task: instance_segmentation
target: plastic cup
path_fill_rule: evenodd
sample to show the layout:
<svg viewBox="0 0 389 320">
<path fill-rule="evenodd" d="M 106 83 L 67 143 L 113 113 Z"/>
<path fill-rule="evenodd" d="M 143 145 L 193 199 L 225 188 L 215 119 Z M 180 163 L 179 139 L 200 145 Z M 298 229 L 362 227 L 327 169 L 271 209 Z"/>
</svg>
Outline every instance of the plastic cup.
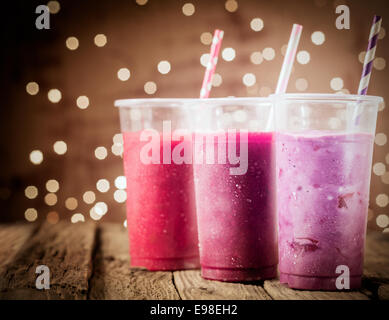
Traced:
<svg viewBox="0 0 389 320">
<path fill-rule="evenodd" d="M 333 290 L 354 289 L 360 287 L 363 268 L 363 260 L 368 208 L 371 166 L 378 105 L 383 101 L 381 97 L 332 94 L 282 94 L 271 96 L 275 104 L 277 139 L 276 155 L 277 159 L 277 200 L 279 227 L 279 262 L 280 281 L 292 288 L 315 290 Z"/>
<path fill-rule="evenodd" d="M 131 99 L 115 101 L 115 106 L 119 107 L 120 119 L 124 142 L 124 151 L 123 155 L 125 176 L 127 181 L 127 223 L 130 245 L 131 266 L 145 267 L 150 270 L 173 270 L 199 268 L 197 225 L 195 211 L 194 184 L 193 179 L 193 167 L 191 163 L 177 163 L 173 161 L 173 153 L 177 146 L 191 150 L 191 134 L 187 131 L 185 135 L 187 139 L 183 138 L 179 141 L 171 136 L 177 131 L 188 128 L 190 115 L 186 106 L 188 99 Z"/>
<path fill-rule="evenodd" d="M 193 122 L 195 126 L 194 131 L 194 175 L 200 251 L 201 275 L 207 279 L 234 282 L 268 279 L 276 276 L 277 262 L 277 243 L 275 205 L 275 151 L 271 102 L 267 99 L 255 98 L 219 98 L 194 101 Z"/>
</svg>

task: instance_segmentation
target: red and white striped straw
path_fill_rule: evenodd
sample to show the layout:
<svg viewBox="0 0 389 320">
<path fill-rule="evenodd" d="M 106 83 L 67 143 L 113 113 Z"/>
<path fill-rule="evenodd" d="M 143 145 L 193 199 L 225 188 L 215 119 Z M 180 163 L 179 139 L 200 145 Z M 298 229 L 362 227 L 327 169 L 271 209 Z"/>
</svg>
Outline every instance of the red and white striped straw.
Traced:
<svg viewBox="0 0 389 320">
<path fill-rule="evenodd" d="M 377 44 L 378 36 L 380 29 L 382 20 L 380 16 L 374 15 L 373 21 L 369 37 L 368 45 L 364 61 L 364 65 L 358 91 L 358 95 L 366 95 L 369 83 L 374 58 Z"/>
<path fill-rule="evenodd" d="M 283 63 L 282 67 L 277 84 L 276 93 L 285 93 L 287 88 L 294 61 L 303 27 L 298 24 L 294 24 L 291 33 Z"/>
<path fill-rule="evenodd" d="M 207 65 L 205 74 L 200 92 L 200 98 L 208 98 L 212 87 L 212 81 L 215 71 L 218 59 L 218 57 L 224 33 L 222 30 L 216 29 L 214 33 L 214 36 L 212 42 L 210 54 L 209 61 Z"/>
</svg>

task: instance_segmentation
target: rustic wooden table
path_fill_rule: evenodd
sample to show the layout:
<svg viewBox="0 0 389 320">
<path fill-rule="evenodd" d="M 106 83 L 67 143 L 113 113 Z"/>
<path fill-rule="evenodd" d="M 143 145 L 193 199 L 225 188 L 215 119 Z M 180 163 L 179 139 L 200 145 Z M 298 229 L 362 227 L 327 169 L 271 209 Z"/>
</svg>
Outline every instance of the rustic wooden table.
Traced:
<svg viewBox="0 0 389 320">
<path fill-rule="evenodd" d="M 61 222 L 55 225 L 22 224 L 0 225 L 0 299 L 184 299 L 255 299 L 389 299 L 389 234 L 375 233 L 370 232 L 367 237 L 363 286 L 360 291 L 344 292 L 329 292 L 292 290 L 274 280 L 248 284 L 209 281 L 201 278 L 199 270 L 168 272 L 151 272 L 138 268 L 130 268 L 126 229 L 120 224 L 102 224 L 98 226 L 91 223 L 81 223 L 73 224 Z M 36 290 L 35 282 L 38 274 L 35 274 L 37 265 L 47 265 L 50 270 L 50 289 Z"/>
</svg>

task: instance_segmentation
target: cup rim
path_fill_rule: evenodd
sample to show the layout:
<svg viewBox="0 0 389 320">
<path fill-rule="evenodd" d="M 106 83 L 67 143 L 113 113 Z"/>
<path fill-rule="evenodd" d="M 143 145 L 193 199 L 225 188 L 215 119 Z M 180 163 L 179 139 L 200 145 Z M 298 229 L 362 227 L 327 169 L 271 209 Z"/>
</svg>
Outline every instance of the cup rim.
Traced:
<svg viewBox="0 0 389 320">
<path fill-rule="evenodd" d="M 241 103 L 251 103 L 266 102 L 271 103 L 271 99 L 268 97 L 224 97 L 220 98 L 145 98 L 123 99 L 119 99 L 114 101 L 114 106 L 119 108 L 138 107 L 152 107 L 154 106 L 171 108 L 172 107 L 181 107 L 184 103 L 189 104 L 197 103 L 206 104 L 223 103 L 224 105 L 235 104 L 239 101 Z"/>
<path fill-rule="evenodd" d="M 279 93 L 277 94 L 271 94 L 269 97 L 272 99 L 278 99 L 282 98 L 286 100 L 301 101 L 311 100 L 314 101 L 337 102 L 343 102 L 348 101 L 352 102 L 354 101 L 356 102 L 361 101 L 374 102 L 378 104 L 384 101 L 382 97 L 378 96 L 364 95 L 349 94 L 329 93 L 331 94 L 325 93 Z"/>
</svg>

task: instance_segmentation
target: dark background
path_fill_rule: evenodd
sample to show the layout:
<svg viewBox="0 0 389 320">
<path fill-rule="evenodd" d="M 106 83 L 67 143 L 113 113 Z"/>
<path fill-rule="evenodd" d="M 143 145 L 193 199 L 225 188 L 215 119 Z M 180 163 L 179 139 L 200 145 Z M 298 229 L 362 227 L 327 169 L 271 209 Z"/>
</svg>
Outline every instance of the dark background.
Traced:
<svg viewBox="0 0 389 320">
<path fill-rule="evenodd" d="M 37 219 L 56 223 L 59 219 L 68 220 L 76 213 L 81 213 L 85 220 L 91 220 L 90 211 L 94 204 L 86 204 L 83 200 L 84 191 L 94 191 L 97 202 L 106 202 L 109 212 L 100 220 L 124 222 L 125 218 L 125 204 L 114 200 L 115 178 L 123 175 L 122 158 L 112 153 L 113 136 L 120 132 L 117 110 L 113 106 L 113 100 L 121 98 L 152 97 L 198 97 L 205 68 L 200 63 L 201 55 L 209 52 L 210 46 L 201 42 L 200 34 L 219 28 L 225 31 L 222 48 L 233 47 L 237 55 L 231 62 L 220 58 L 216 71 L 222 79 L 221 85 L 213 88 L 210 96 L 264 96 L 274 91 L 283 59 L 281 48 L 287 43 L 293 22 L 304 26 L 299 49 L 309 51 L 310 61 L 304 65 L 296 61 L 287 92 L 300 92 L 296 86 L 297 79 L 304 79 L 309 86 L 301 92 L 336 92 L 330 85 L 331 79 L 340 78 L 344 81 L 343 92 L 356 94 L 362 68 L 359 55 L 366 47 L 373 14 L 379 14 L 384 18 L 376 55 L 378 61 L 370 82 L 369 94 L 383 96 L 385 100 L 389 99 L 387 87 L 389 76 L 384 61 L 389 59 L 389 44 L 385 31 L 389 15 L 389 2 L 382 0 L 361 1 L 305 0 L 282 1 L 232 0 L 149 0 L 142 6 L 134 0 L 96 1 L 61 0 L 59 12 L 50 16 L 51 30 L 38 30 L 35 26 L 35 7 L 46 2 L 34 1 L 13 1 L 11 6 L 2 8 L 1 48 L 0 169 L 0 221 L 25 220 L 25 209 L 34 208 L 38 214 Z M 385 139 L 389 134 L 389 109 L 381 106 L 377 126 L 378 139 L 375 147 L 373 164 L 379 163 L 372 175 L 369 227 L 382 230 L 389 225 L 389 208 L 385 200 L 389 192 L 389 149 Z M 348 4 L 351 14 L 351 30 L 338 30 L 335 26 L 335 7 L 340 4 Z M 275 58 L 257 65 L 251 62 L 250 54 L 268 47 L 275 49 Z M 53 207 L 45 203 L 46 182 L 51 179 L 58 181 L 57 202 Z M 323 31 L 326 41 L 321 45 L 315 45 L 310 38 L 314 31 Z M 67 152 L 62 156 L 54 152 L 53 145 L 57 140 L 67 143 Z M 105 194 L 96 190 L 96 182 L 103 178 L 109 180 L 110 188 Z M 48 91 L 54 88 L 60 90 L 62 97 L 58 103 L 52 103 L 48 98 Z M 43 162 L 33 165 L 29 157 L 33 149 L 43 152 Z M 158 73 L 157 64 L 163 60 L 168 60 L 172 68 L 168 74 Z M 252 18 L 261 18 L 264 23 L 263 30 L 256 32 L 249 27 Z M 256 74 L 256 84 L 250 87 L 244 85 L 242 78 L 247 73 Z M 68 50 L 65 39 L 72 36 L 78 38 L 79 44 L 77 50 Z M 119 81 L 117 73 L 120 68 L 129 68 L 131 75 L 127 81 Z M 81 110 L 75 101 L 83 94 L 89 98 L 89 107 Z M 29 82 L 37 82 L 40 90 L 36 95 L 30 95 L 25 88 Z M 102 160 L 95 158 L 95 149 L 101 146 L 107 148 L 108 156 Z M 195 7 L 194 15 L 183 15 L 182 6 L 190 1 Z M 108 40 L 104 47 L 95 46 L 94 37 L 103 33 Z M 25 189 L 29 186 L 37 187 L 38 195 L 33 199 L 27 199 Z M 149 81 L 156 83 L 157 91 L 149 96 L 143 86 Z M 74 210 L 69 210 L 64 203 L 71 196 L 79 202 Z"/>
</svg>

